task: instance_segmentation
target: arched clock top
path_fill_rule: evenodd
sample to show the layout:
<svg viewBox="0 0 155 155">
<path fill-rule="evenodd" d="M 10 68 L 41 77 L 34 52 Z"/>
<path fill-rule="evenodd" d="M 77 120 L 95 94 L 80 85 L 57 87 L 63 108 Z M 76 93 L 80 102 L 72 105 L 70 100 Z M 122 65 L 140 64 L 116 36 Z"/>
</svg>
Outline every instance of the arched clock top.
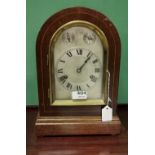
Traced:
<svg viewBox="0 0 155 155">
<path fill-rule="evenodd" d="M 86 8 L 80 7 L 76 7 L 72 8 L 68 8 L 61 11 L 53 15 L 44 23 L 39 32 L 36 44 L 37 67 L 38 79 L 38 87 L 39 97 L 40 113 L 43 115 L 75 115 L 79 114 L 79 110 L 81 108 L 83 112 L 86 111 L 91 114 L 96 115 L 100 114 L 102 105 L 80 106 L 79 105 L 79 109 L 74 106 L 67 106 L 69 107 L 61 106 L 51 106 L 51 97 L 53 99 L 55 94 L 50 92 L 55 89 L 55 85 L 53 84 L 54 78 L 54 70 L 51 69 L 50 73 L 49 67 L 53 67 L 48 59 L 51 58 L 49 53 L 49 49 L 53 46 L 52 44 L 56 39 L 55 34 L 61 33 L 61 28 L 67 28 L 71 26 L 79 24 L 79 26 L 86 25 L 90 26 L 90 29 L 97 28 L 96 33 L 102 41 L 105 53 L 105 60 L 106 64 L 104 66 L 104 72 L 109 71 L 110 75 L 109 92 L 109 96 L 111 100 L 111 106 L 113 107 L 114 115 L 116 112 L 117 103 L 118 83 L 119 77 L 120 55 L 120 48 L 121 50 L 120 39 L 118 33 L 115 27 L 111 21 L 104 15 L 94 10 Z M 85 33 L 83 36 L 83 42 L 88 46 L 95 42 L 96 37 L 93 33 L 89 34 Z M 62 39 L 65 44 L 69 43 L 74 42 L 76 36 L 73 34 L 68 34 L 67 32 L 63 34 Z M 103 76 L 103 80 L 107 85 L 108 79 L 107 80 L 108 74 L 107 76 Z M 62 69 L 66 69 L 60 67 L 57 72 L 62 72 Z M 59 58 L 65 58 L 64 54 Z M 95 79 L 94 75 L 90 77 Z M 53 75 L 50 79 L 49 75 Z M 75 55 L 75 53 L 72 49 L 73 54 Z M 96 57 L 94 56 L 94 62 Z M 108 89 L 107 86 L 104 89 Z M 86 49 L 85 51 L 89 53 Z M 83 59 L 85 57 L 80 57 Z M 78 85 L 76 87 L 80 88 Z M 51 87 L 49 90 L 49 85 Z M 54 38 L 53 40 L 50 38 Z M 52 56 L 53 62 L 54 60 Z M 61 66 L 60 64 L 57 65 Z M 55 112 L 58 111 L 58 113 Z M 91 23 L 87 24 L 86 23 Z M 95 67 L 98 68 L 100 67 Z M 57 76 L 60 77 L 62 76 Z M 52 82 L 52 87 L 51 85 Z"/>
</svg>

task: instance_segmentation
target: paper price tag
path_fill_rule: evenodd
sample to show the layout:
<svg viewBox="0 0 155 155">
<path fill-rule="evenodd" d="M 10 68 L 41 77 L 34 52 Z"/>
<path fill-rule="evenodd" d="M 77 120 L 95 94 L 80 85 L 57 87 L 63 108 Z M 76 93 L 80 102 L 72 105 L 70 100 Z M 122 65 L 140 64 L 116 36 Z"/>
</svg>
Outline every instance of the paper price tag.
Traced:
<svg viewBox="0 0 155 155">
<path fill-rule="evenodd" d="M 107 105 L 107 107 L 106 105 L 103 109 L 102 107 L 102 122 L 112 121 L 112 108 Z"/>
<path fill-rule="evenodd" d="M 87 99 L 87 92 L 85 91 L 73 91 L 72 94 L 72 99 L 74 100 Z"/>
</svg>

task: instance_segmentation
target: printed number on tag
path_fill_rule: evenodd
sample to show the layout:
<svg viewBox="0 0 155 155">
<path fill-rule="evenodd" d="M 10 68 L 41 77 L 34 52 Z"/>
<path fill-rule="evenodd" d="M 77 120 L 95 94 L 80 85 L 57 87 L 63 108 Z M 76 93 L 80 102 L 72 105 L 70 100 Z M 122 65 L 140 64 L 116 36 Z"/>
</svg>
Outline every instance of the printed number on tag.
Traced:
<svg viewBox="0 0 155 155">
<path fill-rule="evenodd" d="M 83 99 L 87 99 L 87 92 L 85 91 L 73 91 L 72 94 L 72 99 L 74 100 Z"/>
</svg>

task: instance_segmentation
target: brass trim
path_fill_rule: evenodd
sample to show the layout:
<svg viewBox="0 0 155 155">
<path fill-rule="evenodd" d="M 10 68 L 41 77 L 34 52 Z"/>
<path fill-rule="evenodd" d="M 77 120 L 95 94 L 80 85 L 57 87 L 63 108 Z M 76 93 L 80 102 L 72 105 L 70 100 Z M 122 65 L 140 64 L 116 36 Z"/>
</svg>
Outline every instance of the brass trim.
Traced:
<svg viewBox="0 0 155 155">
<path fill-rule="evenodd" d="M 107 83 L 108 81 L 106 72 L 108 69 L 109 48 L 108 42 L 106 37 L 104 33 L 99 27 L 92 23 L 82 20 L 73 20 L 59 27 L 55 32 L 51 38 L 49 46 L 49 54 L 48 52 L 49 58 L 48 56 L 49 62 L 49 70 L 50 88 L 50 105 L 55 106 L 70 106 L 87 105 L 105 105 L 106 102 L 108 97 Z M 91 100 L 91 103 L 89 100 L 81 101 L 77 101 L 75 105 L 75 101 L 71 100 L 55 100 L 55 87 L 54 68 L 54 51 L 53 51 L 55 43 L 57 39 L 63 31 L 71 27 L 75 27 L 73 26 L 83 26 L 92 30 L 97 34 L 101 41 L 103 45 L 104 50 L 103 73 L 103 86 L 102 88 L 103 96 L 102 100 L 101 98 L 99 103 L 98 100 Z"/>
<path fill-rule="evenodd" d="M 68 106 L 72 106 L 70 105 L 75 106 L 77 106 L 80 105 L 78 106 L 83 105 L 105 105 L 104 101 L 101 99 L 96 100 L 98 99 L 93 100 L 95 99 L 89 100 L 91 99 L 87 100 L 56 100 L 51 104 L 54 106 L 64 106 L 62 105 Z"/>
</svg>

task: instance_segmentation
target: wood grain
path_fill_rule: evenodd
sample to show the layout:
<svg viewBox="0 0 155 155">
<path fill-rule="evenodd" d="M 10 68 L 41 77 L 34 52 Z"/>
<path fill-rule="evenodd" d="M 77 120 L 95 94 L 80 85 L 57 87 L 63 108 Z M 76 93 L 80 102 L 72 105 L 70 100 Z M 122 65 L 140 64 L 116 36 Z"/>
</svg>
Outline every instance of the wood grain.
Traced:
<svg viewBox="0 0 155 155">
<path fill-rule="evenodd" d="M 60 135 L 90 135 L 109 134 L 113 134 L 111 135 L 119 134 L 121 129 L 121 123 L 118 117 L 119 116 L 114 116 L 112 121 L 108 122 L 102 122 L 101 117 L 102 116 L 67 116 L 47 117 L 37 115 L 37 120 L 35 124 L 36 133 L 38 136 L 53 135 L 51 136 Z"/>
<path fill-rule="evenodd" d="M 38 85 L 39 103 L 40 115 L 43 116 L 51 115 L 54 116 L 66 116 L 95 115 L 101 115 L 101 106 L 79 106 L 77 107 L 73 106 L 67 107 L 63 106 L 59 107 L 54 106 L 50 106 L 50 101 L 48 97 L 49 81 L 49 68 L 47 65 L 47 57 L 49 50 L 49 46 L 51 38 L 56 30 L 62 25 L 73 20 L 83 20 L 94 24 L 100 28 L 104 33 L 105 34 L 108 41 L 109 47 L 109 60 L 108 69 L 110 73 L 111 80 L 110 81 L 110 90 L 109 94 L 112 101 L 111 105 L 113 108 L 113 112 L 115 116 L 116 114 L 117 101 L 118 85 L 119 74 L 120 58 L 120 47 L 121 49 L 120 39 L 117 31 L 115 27 L 111 21 L 104 15 L 94 10 L 89 9 L 87 8 L 79 7 L 76 7 L 72 8 L 68 8 L 57 13 L 52 16 L 44 23 L 39 32 L 36 44 L 37 71 L 38 77 Z"/>
<path fill-rule="evenodd" d="M 32 109 L 28 108 L 27 110 L 26 121 L 27 124 L 26 137 L 27 146 L 26 144 L 27 150 L 27 155 L 127 155 L 128 153 L 128 109 L 126 105 L 122 105 L 124 106 L 118 106 L 118 112 L 120 119 L 124 126 L 121 130 L 121 134 L 113 136 L 109 135 L 104 135 L 84 136 L 66 136 L 40 137 L 36 137 L 35 132 L 35 122 L 38 111 L 37 107 Z"/>
</svg>

